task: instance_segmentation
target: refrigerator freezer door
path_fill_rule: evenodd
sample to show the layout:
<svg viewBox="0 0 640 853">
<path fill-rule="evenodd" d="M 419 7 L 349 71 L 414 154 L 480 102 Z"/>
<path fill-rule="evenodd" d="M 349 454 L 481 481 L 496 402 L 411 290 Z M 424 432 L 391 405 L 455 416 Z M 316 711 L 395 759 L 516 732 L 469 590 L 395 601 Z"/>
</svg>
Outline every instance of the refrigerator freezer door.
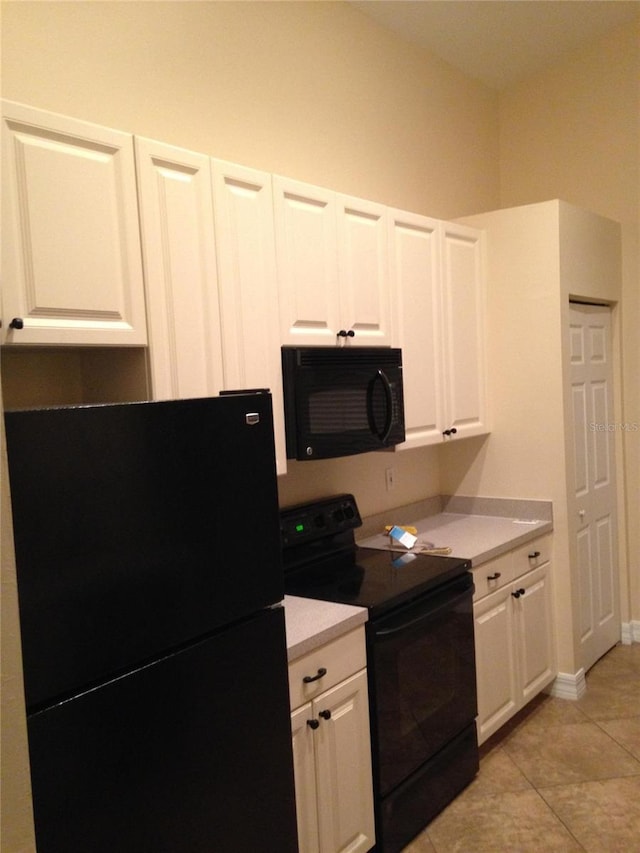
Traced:
<svg viewBox="0 0 640 853">
<path fill-rule="evenodd" d="M 295 853 L 297 846 L 283 610 L 276 607 L 146 667 L 28 718 L 36 833 L 38 853 L 238 853 Z"/>
<path fill-rule="evenodd" d="M 12 498 L 27 709 L 36 710 L 130 669 L 283 598 L 274 445 L 270 394 L 250 394 L 206 399 L 67 408 L 6 413 L 8 455 Z"/>
</svg>

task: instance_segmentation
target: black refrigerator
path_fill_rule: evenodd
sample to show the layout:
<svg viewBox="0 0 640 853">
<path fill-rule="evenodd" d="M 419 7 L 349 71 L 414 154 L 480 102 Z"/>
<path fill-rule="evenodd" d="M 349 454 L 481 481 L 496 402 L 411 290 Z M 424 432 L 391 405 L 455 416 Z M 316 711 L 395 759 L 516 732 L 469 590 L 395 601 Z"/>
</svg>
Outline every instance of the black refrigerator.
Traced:
<svg viewBox="0 0 640 853">
<path fill-rule="evenodd" d="M 289 853 L 297 848 L 283 597 L 271 397 L 268 393 L 250 393 L 202 399 L 5 412 L 14 529 L 31 775 L 38 853 Z"/>
</svg>

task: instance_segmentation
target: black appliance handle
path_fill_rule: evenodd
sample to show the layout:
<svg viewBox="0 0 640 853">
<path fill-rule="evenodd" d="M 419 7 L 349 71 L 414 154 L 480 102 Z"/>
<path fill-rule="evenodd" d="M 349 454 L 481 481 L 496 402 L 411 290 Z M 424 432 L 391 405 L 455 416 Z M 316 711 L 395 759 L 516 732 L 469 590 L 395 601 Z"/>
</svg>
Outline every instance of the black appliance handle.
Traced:
<svg viewBox="0 0 640 853">
<path fill-rule="evenodd" d="M 425 611 L 415 618 L 408 621 L 396 627 L 374 631 L 375 639 L 388 639 L 431 618 L 444 609 L 452 609 L 465 599 L 473 595 L 473 585 L 452 598 L 448 598 L 435 607 Z"/>
<path fill-rule="evenodd" d="M 386 443 L 392 430 L 393 422 L 393 395 L 390 381 L 382 369 L 378 369 L 376 375 L 369 385 L 367 400 L 367 404 L 369 412 L 369 420 L 372 430 L 382 443 Z M 379 379 L 382 383 L 387 403 L 387 417 L 385 425 L 381 432 L 375 431 L 375 423 L 373 409 L 373 389 L 374 383 Z"/>
</svg>

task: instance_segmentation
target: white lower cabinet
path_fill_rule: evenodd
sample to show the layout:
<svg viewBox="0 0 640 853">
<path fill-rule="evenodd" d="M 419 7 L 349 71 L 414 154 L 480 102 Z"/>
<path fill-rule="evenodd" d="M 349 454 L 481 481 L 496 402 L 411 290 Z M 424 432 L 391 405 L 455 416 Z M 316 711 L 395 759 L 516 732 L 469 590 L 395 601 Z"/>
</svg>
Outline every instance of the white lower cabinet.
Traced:
<svg viewBox="0 0 640 853">
<path fill-rule="evenodd" d="M 551 566 L 549 561 L 550 537 L 541 538 L 473 569 L 475 585 L 474 610 L 478 704 L 477 726 L 479 743 L 484 742 L 553 680 L 557 673 L 552 625 Z"/>
<path fill-rule="evenodd" d="M 289 668 L 294 764 L 299 842 L 300 853 L 366 853 L 375 843 L 367 679 L 364 637 L 364 629 L 357 629 L 292 662 Z"/>
</svg>

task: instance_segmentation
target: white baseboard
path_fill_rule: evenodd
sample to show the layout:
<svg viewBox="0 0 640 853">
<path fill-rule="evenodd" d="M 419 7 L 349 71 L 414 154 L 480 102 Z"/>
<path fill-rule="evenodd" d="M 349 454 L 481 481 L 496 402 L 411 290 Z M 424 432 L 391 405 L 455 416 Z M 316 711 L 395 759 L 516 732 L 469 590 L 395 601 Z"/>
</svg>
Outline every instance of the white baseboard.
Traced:
<svg viewBox="0 0 640 853">
<path fill-rule="evenodd" d="M 625 645 L 630 645 L 635 642 L 640 642 L 640 621 L 637 620 L 626 623 L 622 623 L 621 630 L 621 642 Z"/>
<path fill-rule="evenodd" d="M 558 673 L 555 679 L 546 691 L 553 697 L 572 700 L 578 700 L 586 693 L 586 683 L 584 670 L 581 668 L 576 674 L 564 673 Z"/>
<path fill-rule="evenodd" d="M 586 682 L 584 669 L 580 668 L 575 674 L 567 673 L 558 673 L 555 679 L 548 687 L 545 692 L 554 697 L 565 699 L 576 700 L 581 698 L 586 693 Z M 630 645 L 637 642 L 640 643 L 640 621 L 636 620 L 626 623 L 622 623 L 621 630 L 621 641 L 623 645 Z"/>
</svg>

